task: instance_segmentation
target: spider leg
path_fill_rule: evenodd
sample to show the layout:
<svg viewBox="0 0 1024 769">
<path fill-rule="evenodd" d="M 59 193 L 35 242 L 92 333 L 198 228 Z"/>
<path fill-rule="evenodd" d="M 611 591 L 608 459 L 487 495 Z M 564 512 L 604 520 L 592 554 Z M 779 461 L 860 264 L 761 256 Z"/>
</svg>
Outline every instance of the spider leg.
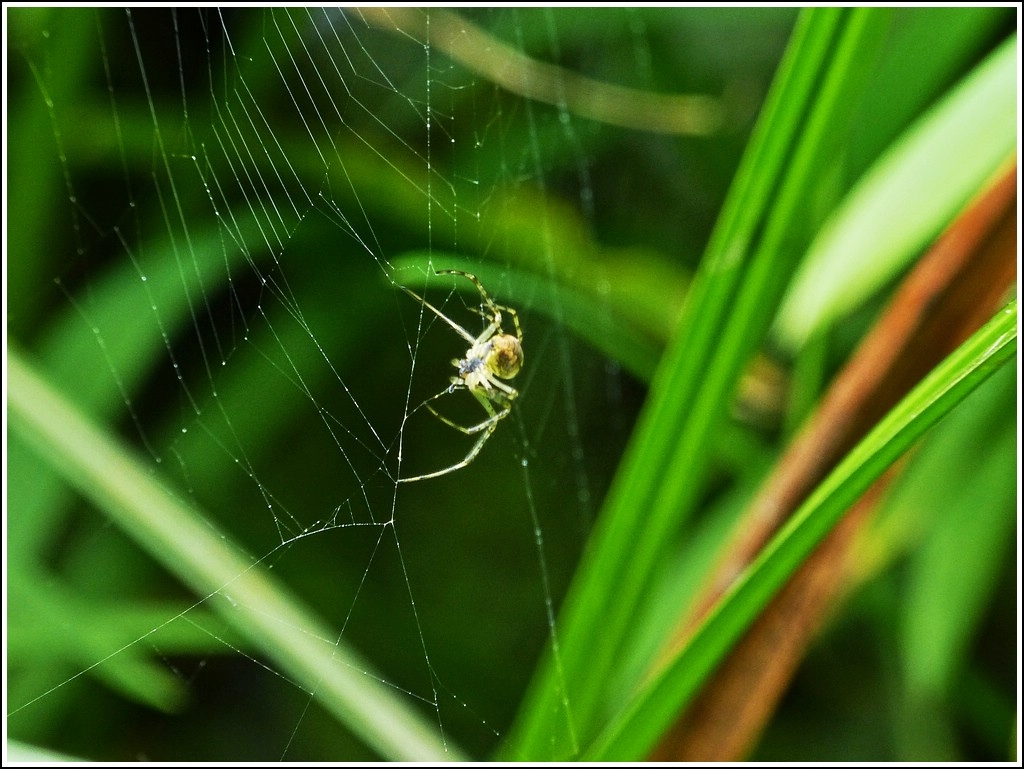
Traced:
<svg viewBox="0 0 1024 769">
<path fill-rule="evenodd" d="M 511 316 L 515 328 L 516 336 L 521 343 L 523 340 L 523 336 L 517 311 L 512 308 L 506 306 L 494 305 L 495 309 L 499 310 Z"/>
<path fill-rule="evenodd" d="M 409 416 L 418 412 L 421 408 L 425 408 L 438 419 L 445 424 L 467 435 L 473 435 L 494 425 L 508 414 L 511 409 L 511 397 L 503 400 L 498 411 L 492 405 L 492 401 L 485 395 L 476 391 L 470 391 L 488 413 L 488 418 L 475 425 L 468 427 L 459 424 L 446 417 L 431 406 L 431 402 L 460 389 L 469 389 L 460 382 L 453 382 L 449 387 L 426 399 L 410 412 Z M 508 395 L 514 396 L 517 392 L 500 382 L 495 382 L 495 384 L 502 386 L 502 390 L 509 390 Z"/>
<path fill-rule="evenodd" d="M 511 412 L 511 399 L 500 404 L 500 409 L 495 409 L 490 399 L 485 395 L 475 390 L 469 390 L 489 414 L 488 418 L 476 425 L 469 427 L 462 426 L 443 416 L 431 406 L 430 402 L 452 391 L 450 387 L 423 402 L 416 410 L 425 406 L 434 416 L 447 425 L 467 435 L 481 434 L 465 457 L 461 461 L 441 470 L 408 478 L 399 478 L 397 482 L 412 482 L 441 476 L 462 469 L 472 462 L 480 452 L 486 442 L 494 432 L 498 422 Z"/>
<path fill-rule="evenodd" d="M 464 271 L 452 269 L 437 271 L 434 274 L 440 275 L 447 274 L 465 277 L 475 285 L 481 297 L 483 305 L 487 308 L 488 313 L 480 312 L 486 319 L 494 319 L 500 317 L 501 312 L 505 312 L 512 317 L 517 337 L 522 341 L 522 333 L 517 313 L 513 308 L 496 304 L 491 298 L 475 275 Z M 486 339 L 495 331 L 500 330 L 500 322 L 492 322 L 493 329 L 489 329 L 491 333 L 486 332 L 480 337 Z"/>
<path fill-rule="evenodd" d="M 490 308 L 494 306 L 491 299 L 477 277 L 470 273 L 461 270 L 450 269 L 446 270 L 435 271 L 435 275 L 443 275 L 447 274 L 461 276 L 467 278 L 475 285 L 479 292 L 484 303 Z"/>
<path fill-rule="evenodd" d="M 492 422 L 486 431 L 481 434 L 474 445 L 464 459 L 448 467 L 441 470 L 417 476 L 405 478 L 399 478 L 396 482 L 412 482 L 441 476 L 462 469 L 471 463 L 480 452 L 486 442 L 493 433 L 496 426 L 496 422 Z"/>
<path fill-rule="evenodd" d="M 518 391 L 506 383 L 496 378 L 492 377 L 490 381 L 492 385 L 504 393 L 504 397 L 508 399 L 508 404 L 507 408 L 511 408 L 511 401 L 518 396 Z"/>
<path fill-rule="evenodd" d="M 511 409 L 511 401 L 501 404 L 501 410 L 495 410 L 486 396 L 476 391 L 471 391 L 488 413 L 488 418 L 478 424 L 468 427 L 460 425 L 445 417 L 430 406 L 428 401 L 423 404 L 432 414 L 445 424 L 467 435 L 473 435 L 487 429 L 493 430 L 496 423 L 508 415 Z"/>
<path fill-rule="evenodd" d="M 431 304 L 414 292 L 404 286 L 400 286 L 400 288 L 433 312 L 468 342 L 472 344 L 476 344 L 478 340 L 465 329 L 453 321 Z"/>
<path fill-rule="evenodd" d="M 429 403 L 451 393 L 459 389 L 467 389 L 460 383 L 453 382 L 453 383 L 438 393 L 426 399 L 411 411 L 407 414 L 406 420 L 422 408 L 426 408 L 432 413 L 439 418 L 443 419 Z"/>
</svg>

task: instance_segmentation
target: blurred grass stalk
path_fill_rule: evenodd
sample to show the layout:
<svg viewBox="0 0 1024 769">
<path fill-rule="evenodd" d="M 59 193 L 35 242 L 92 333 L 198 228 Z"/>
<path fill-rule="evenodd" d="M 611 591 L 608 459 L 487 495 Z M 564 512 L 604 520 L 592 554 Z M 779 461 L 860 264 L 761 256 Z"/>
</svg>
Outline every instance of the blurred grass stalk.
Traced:
<svg viewBox="0 0 1024 769">
<path fill-rule="evenodd" d="M 638 609 L 652 590 L 653 575 L 676 534 L 695 509 L 714 434 L 722 424 L 736 382 L 752 351 L 761 343 L 803 252 L 808 197 L 829 170 L 835 138 L 841 136 L 888 21 L 888 10 L 835 8 L 805 11 L 739 172 L 687 305 L 684 321 L 665 355 L 646 408 L 558 625 L 559 652 L 544 661 L 505 748 L 506 754 L 536 760 L 571 756 L 643 758 L 749 619 L 769 605 L 771 591 L 806 557 L 806 549 L 840 511 L 832 496 L 848 495 L 913 433 L 926 427 L 922 415 L 903 422 L 899 440 L 868 439 L 844 467 L 858 482 L 825 484 L 701 628 L 698 636 L 628 703 L 615 700 L 610 691 Z M 408 760 L 457 759 L 455 747 L 437 741 L 437 725 L 420 723 L 403 696 L 390 696 L 371 671 L 293 598 L 267 579 L 260 565 L 232 550 L 229 542 L 211 529 L 208 517 L 188 507 L 153 480 L 152 474 L 63 402 L 77 397 L 79 363 L 59 352 L 72 374 L 64 396 L 52 392 L 15 349 L 9 354 L 11 424 L 57 472 L 97 504 L 259 648 L 383 756 Z M 809 250 L 829 256 L 869 253 L 893 213 L 893 204 L 875 207 L 867 217 L 853 194 Z M 930 418 L 947 408 L 999 358 L 1011 355 L 1010 315 L 999 315 L 989 363 L 950 359 L 942 365 L 949 376 L 925 407 Z M 54 268 L 38 258 L 49 218 L 35 217 L 36 233 L 24 237 L 15 266 L 49 279 Z M 46 211 L 55 185 L 34 166 L 23 169 L 30 194 L 14 197 L 32 211 Z M 971 117 L 959 126 L 971 137 L 975 120 L 995 127 L 1007 105 L 989 95 L 954 117 Z M 859 199 L 873 201 L 888 172 L 905 170 L 896 151 L 864 187 Z M 945 188 L 948 211 L 918 227 L 915 239 L 956 210 L 956 197 L 976 189 L 973 177 L 955 191 Z M 116 360 L 116 369 L 129 383 L 148 358 L 133 347 Z M 601 334 L 602 351 L 615 358 L 615 345 L 636 346 L 630 336 Z M 49 138 L 48 113 L 40 107 L 32 116 L 31 136 Z M 179 287 L 158 302 L 166 317 L 190 295 Z M 887 187 L 888 201 L 915 200 L 918 193 Z M 1014 54 L 1015 38 L 1001 47 L 999 76 L 1005 77 L 1005 58 Z M 77 342 L 77 336 L 66 345 L 95 359 L 95 347 Z M 123 397 L 107 383 L 107 408 L 118 406 Z M 90 24 L 75 26 L 83 46 L 91 42 Z M 158 338 L 138 341 L 138 348 L 162 351 Z M 950 373 L 957 362 L 973 372 L 958 380 Z M 74 316 L 78 336 L 90 337 L 92 330 Z M 912 258 L 915 248 L 902 236 L 902 256 Z M 577 330 L 601 332 L 600 323 L 583 322 Z M 800 326 L 790 337 L 799 341 L 814 329 Z M 564 307 L 576 309 L 584 300 L 562 297 Z M 65 73 L 73 81 L 84 72 L 71 65 Z M 795 298 L 792 318 L 807 320 Z M 904 180 L 932 186 L 936 183 L 905 174 Z M 648 371 L 647 352 L 632 368 Z M 950 162 L 966 167 L 958 153 L 948 152 Z M 524 222 L 531 232 L 539 229 L 533 216 Z M 126 266 L 125 280 L 135 280 L 135 268 Z M 418 199 L 397 209 L 419 210 Z M 394 204 L 395 189 L 380 194 Z M 20 302 L 37 294 L 19 290 Z M 801 281 L 820 290 L 820 280 Z M 622 294 L 636 306 L 635 292 Z"/>
<path fill-rule="evenodd" d="M 629 706 L 619 713 L 584 755 L 585 760 L 602 761 L 627 760 L 627 756 L 647 754 L 683 705 L 697 693 L 705 678 L 713 672 L 719 661 L 849 509 L 877 478 L 930 428 L 1017 354 L 1017 301 L 1013 300 L 935 369 L 872 430 L 821 483 L 725 593 L 681 651 L 640 690 Z"/>
<path fill-rule="evenodd" d="M 890 11 L 875 9 L 811 9 L 801 17 L 700 268 L 679 331 L 663 357 L 643 413 L 560 616 L 552 651 L 539 669 L 502 757 L 562 759 L 582 754 L 590 760 L 636 760 L 645 756 L 657 737 L 699 692 L 700 677 L 710 675 L 745 626 L 767 607 L 784 576 L 757 586 L 751 571 L 742 579 L 742 613 L 736 613 L 735 594 L 718 607 L 657 682 L 635 680 L 625 690 L 637 688 L 631 706 L 614 700 L 608 686 L 628 649 L 632 626 L 655 583 L 655 573 L 681 526 L 693 514 L 710 455 L 707 446 L 722 423 L 740 371 L 763 338 L 806 246 L 806 210 L 819 180 L 828 176 L 837 137 L 846 135 L 851 110 L 886 32 Z M 887 270 L 894 271 L 893 256 L 908 262 L 984 183 L 1014 146 L 1006 143 L 1006 76 L 1016 43 L 1011 39 L 973 73 L 926 129 L 911 135 L 868 182 L 872 228 L 864 227 L 865 192 L 852 196 L 846 221 L 855 223 L 837 240 L 834 228 L 815 254 L 870 254 L 878 237 L 880 213 L 899 217 L 903 209 L 874 206 L 874 195 L 889 194 L 898 179 L 905 201 L 909 182 L 928 215 L 914 218 L 895 250 L 886 251 Z M 972 156 L 979 158 L 932 211 L 927 176 L 920 175 L 920 166 L 937 163 L 977 120 L 995 124 L 997 139 Z M 893 461 L 926 426 L 915 417 L 884 441 L 877 429 L 859 451 L 878 451 Z M 810 545 L 782 568 L 790 575 L 813 550 Z M 1004 342 L 1015 322 L 1000 315 L 998 337 Z M 941 400 L 941 414 L 965 395 L 960 393 Z M 847 507 L 854 499 L 847 487 L 839 485 Z M 843 511 L 830 506 L 829 527 Z M 978 103 L 996 114 L 979 116 Z M 825 315 L 811 314 L 812 329 Z M 956 381 L 947 361 L 942 369 Z M 820 502 L 823 486 L 812 497 Z M 843 280 L 831 285 L 842 292 Z"/>
<path fill-rule="evenodd" d="M 744 512 L 691 616 L 681 626 L 674 646 L 679 649 L 690 632 L 756 558 L 777 531 L 832 469 L 904 396 L 964 340 L 987 321 L 1014 283 L 1016 242 L 1016 166 L 1007 169 L 958 219 L 902 282 L 889 305 L 824 395 L 821 405 L 779 459 L 774 470 Z M 777 704 L 813 636 L 849 581 L 854 545 L 894 473 L 888 473 L 856 503 L 744 635 L 657 753 L 664 760 L 738 760 L 745 755 Z"/>
<path fill-rule="evenodd" d="M 254 560 L 232 548 L 231 540 L 214 529 L 209 518 L 193 510 L 155 480 L 142 463 L 93 424 L 44 381 L 16 349 L 7 350 L 9 409 L 12 427 L 56 471 L 189 587 L 238 631 L 318 699 L 339 719 L 379 752 L 395 760 L 448 761 L 460 758 L 454 746 L 438 742 L 435 731 L 400 697 L 382 684 L 369 665 L 313 616 Z"/>
<path fill-rule="evenodd" d="M 618 709 L 604 689 L 623 651 L 635 616 L 652 586 L 656 570 L 670 547 L 673 535 L 697 508 L 700 486 L 710 460 L 709 441 L 725 420 L 730 399 L 746 362 L 761 341 L 802 252 L 792 241 L 801 237 L 808 198 L 842 131 L 865 77 L 865 62 L 872 60 L 889 21 L 888 12 L 865 9 L 812 9 L 801 15 L 688 297 L 681 325 L 658 368 L 647 402 L 559 618 L 558 654 L 549 655 L 533 682 L 515 728 L 506 745 L 504 756 L 561 759 L 577 754 L 597 736 L 610 713 Z"/>
</svg>

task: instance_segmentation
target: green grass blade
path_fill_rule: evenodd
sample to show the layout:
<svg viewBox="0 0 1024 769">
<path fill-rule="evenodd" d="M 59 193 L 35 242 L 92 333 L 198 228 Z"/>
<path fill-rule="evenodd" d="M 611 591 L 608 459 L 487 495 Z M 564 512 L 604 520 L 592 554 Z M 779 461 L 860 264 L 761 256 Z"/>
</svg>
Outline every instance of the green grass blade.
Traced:
<svg viewBox="0 0 1024 769">
<path fill-rule="evenodd" d="M 930 528 L 906 567 L 907 594 L 903 607 L 900 644 L 906 689 L 912 696 L 939 699 L 950 688 L 969 656 L 968 651 L 997 585 L 1004 559 L 1013 553 L 1010 543 L 1014 540 L 1017 450 L 1018 426 L 1008 416 L 1012 414 L 1017 385 L 1016 372 L 1005 368 L 971 398 L 970 409 L 960 409 L 946 422 L 959 418 L 956 431 L 944 432 L 941 441 L 931 441 L 916 459 L 922 464 L 913 488 L 905 489 L 898 504 Z M 970 454 L 972 471 L 966 478 L 960 473 L 966 452 Z"/>
<path fill-rule="evenodd" d="M 998 169 L 1012 158 L 1016 147 L 1016 105 L 1017 70 L 1016 37 L 1011 37 L 887 151 L 860 181 L 822 229 L 795 279 L 775 326 L 783 342 L 792 349 L 801 346 L 817 328 L 847 313 L 876 291 L 927 245 Z M 908 201 L 928 200 L 928 205 L 907 205 Z"/>
<path fill-rule="evenodd" d="M 240 633 L 252 641 L 344 723 L 381 754 L 394 759 L 439 761 L 459 758 L 456 750 L 438 741 L 435 732 L 404 703 L 379 684 L 369 665 L 345 646 L 333 640 L 337 634 L 312 617 L 250 558 L 231 548 L 209 522 L 153 479 L 151 473 L 124 449 L 102 433 L 41 378 L 16 350 L 8 351 L 9 410 L 12 426 L 80 491 L 201 597 Z"/>
<path fill-rule="evenodd" d="M 650 588 L 652 576 L 671 538 L 696 506 L 709 455 L 706 448 L 725 415 L 740 372 L 764 334 L 800 252 L 792 243 L 805 229 L 806 194 L 825 166 L 839 126 L 847 119 L 866 63 L 871 59 L 889 17 L 883 12 L 818 8 L 803 15 L 698 273 L 680 328 L 656 375 L 649 399 L 560 618 L 557 655 L 551 654 L 535 679 L 519 721 L 506 747 L 506 755 L 532 759 L 573 755 L 597 733 L 609 707 L 604 691 L 631 623 Z"/>
<path fill-rule="evenodd" d="M 817 488 L 707 618 L 684 649 L 608 727 L 592 747 L 584 753 L 584 759 L 596 761 L 633 760 L 647 753 L 739 637 L 848 509 L 873 482 L 926 431 L 999 368 L 1015 357 L 1017 349 L 1017 306 L 1014 300 L 927 376 L 905 399 L 898 404 Z"/>
</svg>

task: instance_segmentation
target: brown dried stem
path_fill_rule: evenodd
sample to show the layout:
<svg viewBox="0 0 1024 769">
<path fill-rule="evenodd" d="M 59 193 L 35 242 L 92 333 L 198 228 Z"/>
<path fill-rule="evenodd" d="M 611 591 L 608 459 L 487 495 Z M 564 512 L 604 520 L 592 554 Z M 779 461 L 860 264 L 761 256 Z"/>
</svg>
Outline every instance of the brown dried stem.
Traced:
<svg viewBox="0 0 1024 769">
<path fill-rule="evenodd" d="M 825 475 L 921 378 L 992 315 L 1016 280 L 1016 167 L 1015 163 L 969 206 L 907 276 L 880 319 L 836 379 L 819 408 L 789 448 L 740 523 L 695 611 L 683 625 L 677 643 L 681 645 L 693 628 Z M 653 759 L 683 761 L 740 760 L 750 749 L 792 677 L 811 638 L 844 585 L 845 563 L 857 532 L 867 518 L 881 489 L 878 483 L 846 516 L 762 614 L 711 679 L 691 708 L 657 749 Z"/>
</svg>

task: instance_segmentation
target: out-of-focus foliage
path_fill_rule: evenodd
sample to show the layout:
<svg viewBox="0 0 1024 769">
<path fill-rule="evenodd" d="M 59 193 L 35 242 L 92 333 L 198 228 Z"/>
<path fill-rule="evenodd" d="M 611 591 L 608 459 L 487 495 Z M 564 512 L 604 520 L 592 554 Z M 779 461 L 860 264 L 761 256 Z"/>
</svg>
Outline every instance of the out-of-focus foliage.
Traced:
<svg viewBox="0 0 1024 769">
<path fill-rule="evenodd" d="M 795 9 L 472 9 L 464 18 L 524 55 L 602 83 L 662 94 L 700 94 L 720 100 L 725 122 L 710 136 L 673 136 L 618 127 L 507 91 L 431 44 L 344 11 L 319 16 L 297 9 L 159 10 L 7 8 L 8 122 L 7 257 L 8 337 L 71 403 L 144 457 L 154 476 L 198 508 L 370 660 L 383 679 L 467 754 L 485 759 L 506 737 L 550 635 L 545 599 L 559 609 L 626 447 L 658 361 L 682 317 L 684 302 L 797 19 Z M 7 447 L 8 728 L 11 738 L 52 751 L 99 760 L 364 760 L 375 755 L 223 620 L 68 487 L 60 473 L 13 430 Z M 931 433 L 864 546 L 864 582 L 823 631 L 753 757 L 768 760 L 1005 760 L 1013 731 L 1018 587 L 1012 555 L 1016 382 L 1006 370 Z M 831 154 L 803 181 L 798 260 L 879 168 L 1000 49 L 1015 46 L 1013 9 L 906 9 L 892 11 L 868 61 L 849 63 L 864 77 L 858 103 L 844 104 Z M 418 308 L 394 285 L 404 268 L 425 273 L 427 253 L 436 267 L 470 268 L 521 315 L 527 347 L 516 410 L 469 468 L 428 484 L 400 485 L 358 450 L 379 436 L 391 462 L 411 379 L 423 398 L 444 386 L 460 343 L 443 328 L 420 334 Z M 680 597 L 696 589 L 728 525 L 788 440 L 777 398 L 756 421 L 730 420 L 706 450 L 707 477 L 694 479 L 697 512 L 659 560 L 657 578 L 630 628 L 632 656 L 617 672 L 625 682 L 655 649 Z M 832 325 L 785 362 L 827 378 L 841 365 L 890 289 L 891 274 L 877 271 L 852 308 L 826 293 Z M 466 451 L 443 425 L 404 431 L 403 461 L 426 470 Z M 375 523 L 302 534 L 370 511 Z M 908 212 L 934 212 L 924 197 L 901 200 Z M 450 309 L 461 307 L 453 289 L 432 285 Z M 950 157 L 976 150 L 958 133 Z M 1014 93 L 993 106 L 1015 117 Z"/>
</svg>

